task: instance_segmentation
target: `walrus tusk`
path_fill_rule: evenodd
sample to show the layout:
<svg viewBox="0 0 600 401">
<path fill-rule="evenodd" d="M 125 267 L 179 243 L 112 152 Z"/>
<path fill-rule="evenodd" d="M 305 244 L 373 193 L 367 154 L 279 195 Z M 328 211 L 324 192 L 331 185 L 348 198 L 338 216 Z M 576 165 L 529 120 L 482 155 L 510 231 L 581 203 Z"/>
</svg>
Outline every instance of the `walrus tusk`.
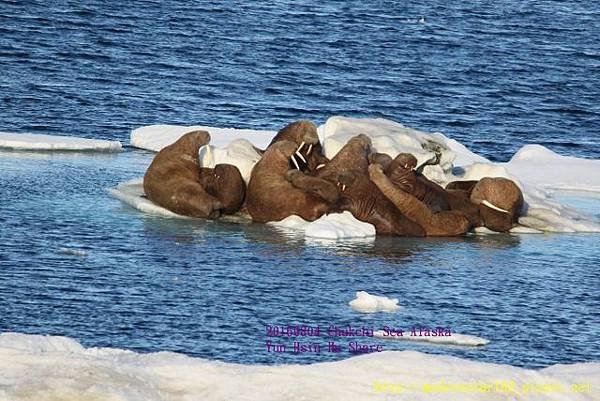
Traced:
<svg viewBox="0 0 600 401">
<path fill-rule="evenodd" d="M 316 168 L 317 171 L 319 169 L 325 167 L 325 164 L 319 164 Z"/>
<path fill-rule="evenodd" d="M 346 188 L 346 185 L 344 184 L 342 184 L 342 192 L 344 192 Z"/>
<path fill-rule="evenodd" d="M 297 169 L 300 170 L 300 168 L 295 158 L 294 159 L 294 154 L 293 156 L 292 154 L 291 159 Z"/>
<path fill-rule="evenodd" d="M 305 164 L 306 162 L 306 160 L 302 155 L 298 149 L 295 153 Z"/>
<path fill-rule="evenodd" d="M 481 203 L 486 206 L 500 212 L 508 214 L 510 213 L 506 210 L 500 208 L 494 205 L 486 200 L 483 200 Z"/>
<path fill-rule="evenodd" d="M 303 143 L 302 141 L 300 145 L 297 150 L 299 153 L 305 144 L 304 140 Z"/>
<path fill-rule="evenodd" d="M 312 146 L 314 145 L 310 144 L 307 151 L 307 155 L 308 155 L 310 154 L 312 150 Z"/>
</svg>

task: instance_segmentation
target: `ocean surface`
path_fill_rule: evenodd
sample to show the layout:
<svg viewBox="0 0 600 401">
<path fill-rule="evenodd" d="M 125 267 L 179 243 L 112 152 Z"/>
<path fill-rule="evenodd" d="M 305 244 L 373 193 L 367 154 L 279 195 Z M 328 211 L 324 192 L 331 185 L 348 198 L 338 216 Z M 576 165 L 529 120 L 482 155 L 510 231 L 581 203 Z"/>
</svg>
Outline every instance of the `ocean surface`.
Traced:
<svg viewBox="0 0 600 401">
<path fill-rule="evenodd" d="M 486 2 L 468 3 L 440 1 L 409 5 L 396 2 L 174 2 L 6 2 L 0 2 L 0 130 L 114 139 L 127 143 L 130 129 L 154 123 L 195 124 L 224 127 L 277 129 L 293 119 L 308 118 L 322 124 L 331 115 L 386 117 L 421 130 L 442 132 L 492 160 L 506 160 L 525 143 L 539 143 L 561 154 L 600 159 L 600 7 L 593 1 Z M 0 331 L 66 335 L 88 346 L 110 346 L 146 352 L 168 350 L 205 358 L 244 363 L 306 363 L 347 358 L 351 353 L 267 353 L 266 339 L 288 344 L 295 340 L 267 338 L 265 326 L 294 324 L 369 327 L 449 326 L 455 332 L 486 337 L 491 343 L 479 349 L 338 338 L 385 345 L 384 349 L 410 349 L 528 367 L 600 359 L 599 234 L 499 235 L 444 239 L 379 238 L 373 241 L 333 243 L 309 240 L 267 226 L 166 219 L 144 215 L 110 197 L 105 189 L 143 173 L 153 154 L 129 148 L 120 154 L 0 152 Z M 399 299 L 403 309 L 395 314 L 359 315 L 346 305 L 359 289 Z M 598 198 L 565 195 L 563 200 L 600 217 Z"/>
</svg>

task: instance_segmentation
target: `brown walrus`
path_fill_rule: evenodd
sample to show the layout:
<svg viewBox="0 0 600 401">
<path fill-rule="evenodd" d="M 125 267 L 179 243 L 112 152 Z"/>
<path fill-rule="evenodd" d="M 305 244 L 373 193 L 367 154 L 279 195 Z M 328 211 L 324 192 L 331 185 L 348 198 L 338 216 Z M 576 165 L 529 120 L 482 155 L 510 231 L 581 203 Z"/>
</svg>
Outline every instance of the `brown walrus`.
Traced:
<svg viewBox="0 0 600 401">
<path fill-rule="evenodd" d="M 461 208 L 468 204 L 470 209 L 475 208 L 479 217 L 481 223 L 476 226 L 484 226 L 494 231 L 500 232 L 504 232 L 508 231 L 516 225 L 523 202 L 523 194 L 519 187 L 512 181 L 508 179 L 500 177 L 485 177 L 478 181 L 474 180 L 468 181 L 456 181 L 449 183 L 446 188 L 450 194 L 460 194 L 462 199 L 461 204 Z"/>
<path fill-rule="evenodd" d="M 381 192 L 370 180 L 368 174 L 369 161 L 374 159 L 369 157 L 371 144 L 370 138 L 364 135 L 358 135 L 349 140 L 330 162 L 317 171 L 317 176 L 335 183 L 340 191 L 340 198 L 338 202 L 332 209 L 337 212 L 350 211 L 358 220 L 372 224 L 375 228 L 378 235 L 416 236 L 424 236 L 425 232 L 418 224 L 410 220 L 399 211 L 393 203 L 384 196 Z"/>
<path fill-rule="evenodd" d="M 486 227 L 494 231 L 505 232 L 509 230 L 515 226 L 524 201 L 522 192 L 518 186 L 511 180 L 501 177 L 484 177 L 477 182 L 471 192 L 470 198 L 473 203 L 479 206 L 480 213 Z"/>
<path fill-rule="evenodd" d="M 338 194 L 336 187 L 331 183 L 319 178 L 306 175 L 300 171 L 290 168 L 290 159 L 298 149 L 297 143 L 287 140 L 276 142 L 269 146 L 259 162 L 254 166 L 248 186 L 246 204 L 249 213 L 254 221 L 259 222 L 279 221 L 291 215 L 297 215 L 308 221 L 315 221 L 329 210 L 331 204 L 337 202 Z"/>
<path fill-rule="evenodd" d="M 425 231 L 425 235 L 430 236 L 453 236 L 465 234 L 471 226 L 469 221 L 465 215 L 458 211 L 442 211 L 435 213 L 424 203 L 411 194 L 399 189 L 384 173 L 382 166 L 377 164 L 371 164 L 369 167 L 369 175 L 371 180 L 380 190 L 399 210 L 404 215 L 409 219 L 415 222 Z"/>
<path fill-rule="evenodd" d="M 269 145 L 270 146 L 277 142 L 287 140 L 291 141 L 297 144 L 297 149 L 290 159 L 290 167 L 303 171 L 314 173 L 317 169 L 317 167 L 329 161 L 322 153 L 322 145 L 320 144 L 316 125 L 310 121 L 306 120 L 300 120 L 287 125 L 278 132 Z"/>
<path fill-rule="evenodd" d="M 218 164 L 213 168 L 200 167 L 199 176 L 199 181 L 206 192 L 218 199 L 222 205 L 222 213 L 227 214 L 233 214 L 240 210 L 245 199 L 246 185 L 239 170 L 236 166 L 229 164 Z"/>
<path fill-rule="evenodd" d="M 204 188 L 200 180 L 199 171 L 200 167 L 198 157 L 199 147 L 210 143 L 210 134 L 205 131 L 194 131 L 184 135 L 174 143 L 162 149 L 155 157 L 146 172 L 144 178 L 143 187 L 148 198 L 157 204 L 177 214 L 194 217 L 209 218 L 219 217 L 223 204 L 214 196 L 208 193 Z"/>
<path fill-rule="evenodd" d="M 450 210 L 451 208 L 447 198 L 447 192 L 439 185 L 429 180 L 424 175 L 414 170 L 417 166 L 417 160 L 415 156 L 409 153 L 399 153 L 394 160 L 385 168 L 384 172 L 395 185 L 404 192 L 411 194 L 426 205 L 435 213 L 442 211 Z"/>
</svg>

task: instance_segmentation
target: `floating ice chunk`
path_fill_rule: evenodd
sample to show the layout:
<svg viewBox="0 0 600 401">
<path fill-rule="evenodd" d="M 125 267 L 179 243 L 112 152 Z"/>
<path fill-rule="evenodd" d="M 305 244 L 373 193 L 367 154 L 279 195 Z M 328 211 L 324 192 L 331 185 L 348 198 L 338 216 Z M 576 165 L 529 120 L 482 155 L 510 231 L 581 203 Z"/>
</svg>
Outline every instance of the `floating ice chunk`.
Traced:
<svg viewBox="0 0 600 401">
<path fill-rule="evenodd" d="M 209 132 L 211 136 L 211 140 L 210 144 L 215 147 L 225 148 L 233 141 L 237 139 L 245 139 L 257 147 L 264 149 L 276 134 L 275 131 L 209 127 L 205 126 L 153 125 L 142 127 L 132 130 L 130 137 L 130 142 L 132 146 L 157 152 L 163 148 L 173 143 L 186 133 L 197 130 L 204 130 Z"/>
<path fill-rule="evenodd" d="M 375 228 L 372 224 L 363 222 L 358 220 L 347 210 L 342 213 L 334 213 L 323 216 L 317 220 L 308 224 L 305 230 L 305 235 L 309 237 L 327 239 L 337 239 L 360 238 L 374 237 L 376 235 Z"/>
<path fill-rule="evenodd" d="M 121 183 L 114 188 L 109 188 L 108 191 L 111 195 L 125 203 L 145 213 L 167 217 L 188 218 L 170 211 L 154 203 L 146 197 L 143 188 L 143 177 L 141 177 Z"/>
<path fill-rule="evenodd" d="M 560 155 L 540 145 L 526 145 L 519 150 L 505 166 L 508 172 L 517 177 L 525 184 L 546 188 L 566 190 L 595 191 L 600 192 L 600 160 L 593 160 Z"/>
<path fill-rule="evenodd" d="M 122 146 L 120 142 L 114 141 L 91 139 L 68 136 L 62 136 L 35 134 L 25 134 L 0 132 L 0 148 L 4 148 L 33 151 L 88 151 L 111 152 L 116 152 L 121 150 Z"/>
<path fill-rule="evenodd" d="M 351 239 L 375 237 L 375 227 L 371 224 L 358 221 L 350 212 L 346 211 L 342 213 L 333 213 L 322 217 L 312 222 L 309 222 L 296 215 L 289 216 L 281 221 L 273 222 L 269 222 L 268 224 L 276 227 L 295 231 L 303 233 L 306 237 L 332 240 Z"/>
<path fill-rule="evenodd" d="M 117 349 L 83 347 L 73 340 L 66 338 L 11 333 L 0 335 L 0 370 L 2 374 L 1 399 L 17 401 L 58 400 L 85 400 L 158 401 L 195 400 L 200 398 L 214 400 L 255 400 L 270 401 L 288 399 L 300 400 L 325 399 L 381 400 L 389 398 L 382 390 L 386 383 L 411 385 L 404 388 L 402 399 L 429 400 L 443 399 L 473 401 L 516 399 L 527 401 L 541 399 L 539 391 L 521 392 L 523 386 L 559 384 L 565 389 L 571 389 L 571 383 L 587 383 L 591 389 L 600 387 L 600 363 L 580 363 L 568 365 L 557 365 L 538 370 L 468 360 L 445 355 L 433 355 L 412 351 L 386 351 L 353 357 L 335 362 L 277 365 L 245 365 L 195 358 L 171 352 L 141 354 Z M 518 393 L 473 391 L 457 394 L 432 392 L 428 395 L 423 389 L 442 382 L 457 385 L 478 383 L 494 385 L 500 380 L 507 383 L 513 382 Z M 597 400 L 592 390 L 581 393 L 569 392 L 569 400 Z M 564 393 L 545 394 L 544 399 L 564 399 Z"/>
<path fill-rule="evenodd" d="M 299 216 L 295 215 L 291 215 L 279 221 L 275 221 L 269 222 L 266 224 L 276 227 L 280 228 L 285 229 L 304 232 L 310 223 Z"/>
<path fill-rule="evenodd" d="M 451 336 L 429 336 L 411 335 L 411 331 L 405 331 L 402 336 L 388 336 L 384 331 L 378 330 L 373 333 L 374 337 L 375 337 L 387 340 L 412 341 L 451 345 L 472 346 L 482 346 L 488 344 L 489 340 L 479 337 L 471 335 L 459 334 L 451 332 Z"/>
<path fill-rule="evenodd" d="M 88 255 L 86 251 L 81 249 L 67 248 L 63 247 L 58 250 L 59 253 L 73 255 L 75 256 L 84 257 Z"/>
<path fill-rule="evenodd" d="M 365 291 L 357 291 L 355 299 L 349 302 L 350 307 L 354 310 L 363 313 L 388 312 L 394 312 L 402 308 L 398 304 L 398 299 L 393 299 L 381 296 L 372 295 Z"/>
</svg>

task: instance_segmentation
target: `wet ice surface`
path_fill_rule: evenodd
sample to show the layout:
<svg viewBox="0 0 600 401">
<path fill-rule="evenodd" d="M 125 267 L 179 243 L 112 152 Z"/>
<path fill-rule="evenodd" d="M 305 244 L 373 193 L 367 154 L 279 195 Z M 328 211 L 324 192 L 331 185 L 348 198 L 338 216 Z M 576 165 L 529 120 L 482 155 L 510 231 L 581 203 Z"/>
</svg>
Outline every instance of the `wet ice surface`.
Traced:
<svg viewBox="0 0 600 401">
<path fill-rule="evenodd" d="M 243 225 L 184 219 L 168 219 L 146 215 L 109 196 L 104 189 L 142 174 L 153 154 L 142 151 L 125 151 L 120 154 L 0 153 L 0 237 L 0 332 L 13 331 L 26 333 L 67 335 L 87 346 L 107 346 L 143 351 L 171 350 L 194 356 L 243 363 L 305 363 L 346 358 L 351 354 L 267 354 L 265 325 L 295 324 L 380 327 L 384 326 L 450 326 L 454 331 L 490 339 L 488 346 L 472 349 L 401 342 L 384 342 L 385 350 L 416 350 L 529 367 L 600 359 L 600 343 L 596 331 L 600 324 L 597 267 L 600 263 L 597 234 L 495 235 L 448 239 L 377 238 L 369 241 L 332 242 L 313 240 L 260 224 Z M 398 299 L 403 308 L 394 314 L 359 314 L 347 305 L 359 290 Z M 571 196 L 570 205 L 584 204 L 588 213 L 599 214 L 599 198 Z"/>
</svg>

